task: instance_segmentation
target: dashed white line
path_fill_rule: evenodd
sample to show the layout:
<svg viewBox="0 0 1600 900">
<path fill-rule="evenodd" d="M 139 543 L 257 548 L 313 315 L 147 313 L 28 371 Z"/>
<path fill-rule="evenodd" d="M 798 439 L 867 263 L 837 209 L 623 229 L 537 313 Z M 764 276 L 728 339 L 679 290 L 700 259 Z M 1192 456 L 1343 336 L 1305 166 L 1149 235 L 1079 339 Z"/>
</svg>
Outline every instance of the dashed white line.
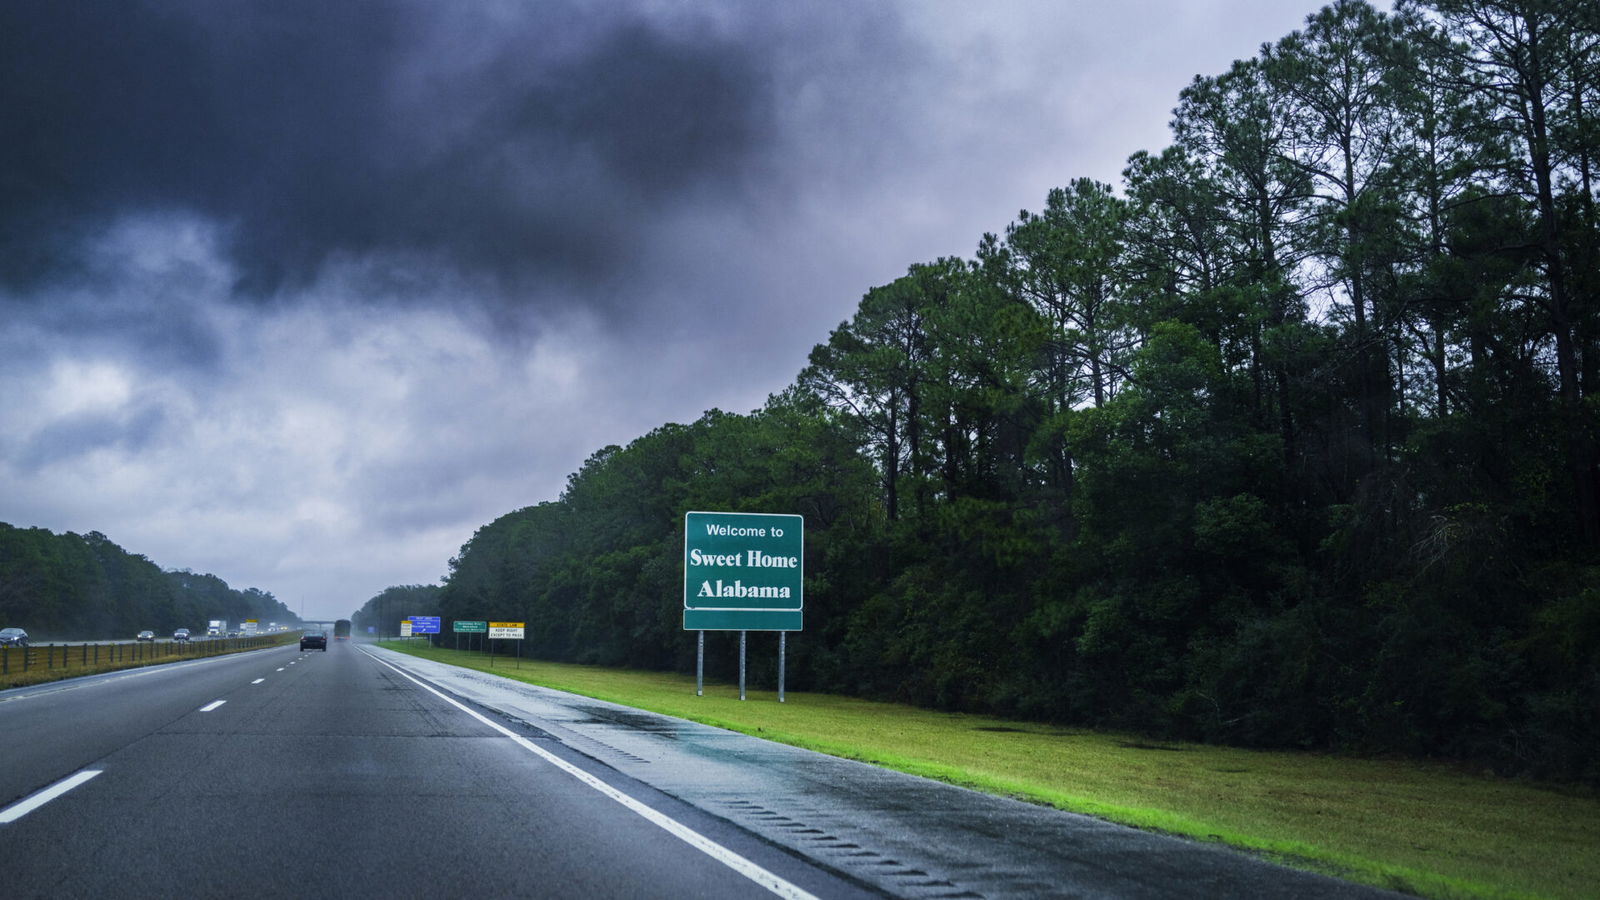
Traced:
<svg viewBox="0 0 1600 900">
<path fill-rule="evenodd" d="M 104 770 L 84 770 L 58 782 L 0 811 L 0 824 L 8 824 L 99 775 Z"/>
<path fill-rule="evenodd" d="M 398 667 L 369 654 L 374 659 L 426 690 L 580 781 L 771 892 L 788 900 L 819 900 L 814 895 L 791 883 L 748 859 L 704 836 L 581 769 L 552 754 L 523 737 L 501 726 L 461 703 L 437 690 Z"/>
<path fill-rule="evenodd" d="M 200 712 L 208 712 L 213 711 L 226 703 L 226 700 L 217 700 L 199 709 Z"/>
<path fill-rule="evenodd" d="M 285 668 L 281 667 L 275 670 L 278 672 L 282 672 L 285 671 Z"/>
<path fill-rule="evenodd" d="M 252 685 L 259 684 L 264 682 L 265 678 L 258 678 L 251 682 Z"/>
</svg>

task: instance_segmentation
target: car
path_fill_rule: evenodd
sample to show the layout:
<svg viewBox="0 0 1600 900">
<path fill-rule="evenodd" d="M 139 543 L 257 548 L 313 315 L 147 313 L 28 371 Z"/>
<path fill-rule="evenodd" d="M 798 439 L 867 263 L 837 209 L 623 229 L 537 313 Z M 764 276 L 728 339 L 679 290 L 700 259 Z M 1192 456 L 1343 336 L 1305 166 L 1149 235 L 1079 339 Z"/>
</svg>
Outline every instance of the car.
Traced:
<svg viewBox="0 0 1600 900">
<path fill-rule="evenodd" d="M 136 641 L 145 641 L 154 642 L 155 638 L 154 632 L 150 630 L 141 630 L 136 637 Z"/>
<path fill-rule="evenodd" d="M 172 641 L 183 642 L 188 642 L 190 639 L 190 630 L 186 628 L 179 628 L 173 634 Z"/>
<path fill-rule="evenodd" d="M 25 647 L 29 646 L 29 639 L 27 634 L 22 628 L 8 627 L 0 630 L 0 646 L 12 646 Z"/>
<path fill-rule="evenodd" d="M 327 647 L 327 634 L 320 632 L 307 632 L 303 633 L 300 639 L 300 650 L 304 651 L 310 648 L 320 649 L 326 653 Z"/>
</svg>

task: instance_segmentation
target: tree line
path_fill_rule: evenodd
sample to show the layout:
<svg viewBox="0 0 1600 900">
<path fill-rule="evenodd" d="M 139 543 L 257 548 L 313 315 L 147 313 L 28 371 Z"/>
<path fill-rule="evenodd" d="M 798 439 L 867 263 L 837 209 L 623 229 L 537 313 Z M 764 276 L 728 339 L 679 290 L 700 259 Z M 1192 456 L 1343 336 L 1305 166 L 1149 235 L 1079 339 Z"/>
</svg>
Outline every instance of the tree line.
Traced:
<svg viewBox="0 0 1600 900">
<path fill-rule="evenodd" d="M 1600 4 L 1547 0 L 1401 0 L 1392 13 L 1342 0 L 1311 16 L 1302 29 L 1180 92 L 1166 149 L 1132 155 L 1119 186 L 1075 178 L 976 246 L 974 257 L 918 263 L 891 283 L 870 289 L 790 386 L 749 416 L 715 411 L 594 453 L 555 500 L 512 512 L 481 528 L 451 561 L 436 603 L 444 617 L 527 620 L 532 651 L 546 658 L 686 670 L 694 642 L 680 630 L 682 516 L 687 509 L 802 513 L 806 518 L 806 633 L 790 644 L 790 686 L 1215 742 L 1447 756 L 1543 776 L 1600 780 L 1600 773 L 1600 320 L 1600 236 L 1593 183 L 1600 142 Z M 771 666 L 756 640 L 758 677 Z"/>
<path fill-rule="evenodd" d="M 397 637 L 399 620 L 412 616 L 440 616 L 438 601 L 439 585 L 408 585 L 403 586 L 391 586 L 368 600 L 351 615 L 352 629 L 355 635 L 366 635 L 371 627 L 373 637 Z M 465 615 L 460 618 L 471 618 Z"/>
<path fill-rule="evenodd" d="M 167 634 L 180 627 L 203 631 L 209 619 L 224 619 L 235 625 L 247 619 L 291 623 L 299 620 L 280 600 L 258 588 L 235 590 L 219 577 L 185 570 L 165 571 L 142 555 L 129 553 L 99 532 L 55 534 L 43 528 L 20 528 L 0 522 L 0 624 L 25 628 L 34 640 L 126 639 L 145 629 Z"/>
</svg>

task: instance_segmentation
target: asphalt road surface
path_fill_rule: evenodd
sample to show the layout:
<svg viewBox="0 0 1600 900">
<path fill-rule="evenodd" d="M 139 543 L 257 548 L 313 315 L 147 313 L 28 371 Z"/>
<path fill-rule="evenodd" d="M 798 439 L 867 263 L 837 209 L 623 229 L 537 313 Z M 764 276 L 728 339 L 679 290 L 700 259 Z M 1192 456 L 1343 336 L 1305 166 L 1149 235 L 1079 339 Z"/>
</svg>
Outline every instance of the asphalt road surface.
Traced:
<svg viewBox="0 0 1600 900">
<path fill-rule="evenodd" d="M 348 642 L 333 642 L 327 652 L 285 647 L 171 664 L 0 692 L 0 897 L 98 896 L 605 897 L 1141 897 L 1365 898 L 1392 895 L 1271 864 L 1224 848 L 1141 832 L 690 723 Z"/>
<path fill-rule="evenodd" d="M 0 692 L 0 893 L 9 898 L 105 896 L 641 897 L 864 896 L 863 888 L 721 819 L 667 797 L 526 725 L 511 728 L 425 686 L 347 642 L 335 642 L 327 652 L 277 648 Z"/>
</svg>

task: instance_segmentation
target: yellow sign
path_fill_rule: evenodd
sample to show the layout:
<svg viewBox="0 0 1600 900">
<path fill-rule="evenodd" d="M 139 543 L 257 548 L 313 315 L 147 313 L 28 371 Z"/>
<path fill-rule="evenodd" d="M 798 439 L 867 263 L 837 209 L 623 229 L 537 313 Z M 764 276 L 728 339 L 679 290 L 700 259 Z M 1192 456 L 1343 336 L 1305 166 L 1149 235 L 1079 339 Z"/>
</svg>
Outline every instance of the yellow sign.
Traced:
<svg viewBox="0 0 1600 900">
<path fill-rule="evenodd" d="M 524 638 L 525 622 L 490 622 L 489 624 L 488 638 L 493 639 L 515 639 L 520 640 Z"/>
</svg>

